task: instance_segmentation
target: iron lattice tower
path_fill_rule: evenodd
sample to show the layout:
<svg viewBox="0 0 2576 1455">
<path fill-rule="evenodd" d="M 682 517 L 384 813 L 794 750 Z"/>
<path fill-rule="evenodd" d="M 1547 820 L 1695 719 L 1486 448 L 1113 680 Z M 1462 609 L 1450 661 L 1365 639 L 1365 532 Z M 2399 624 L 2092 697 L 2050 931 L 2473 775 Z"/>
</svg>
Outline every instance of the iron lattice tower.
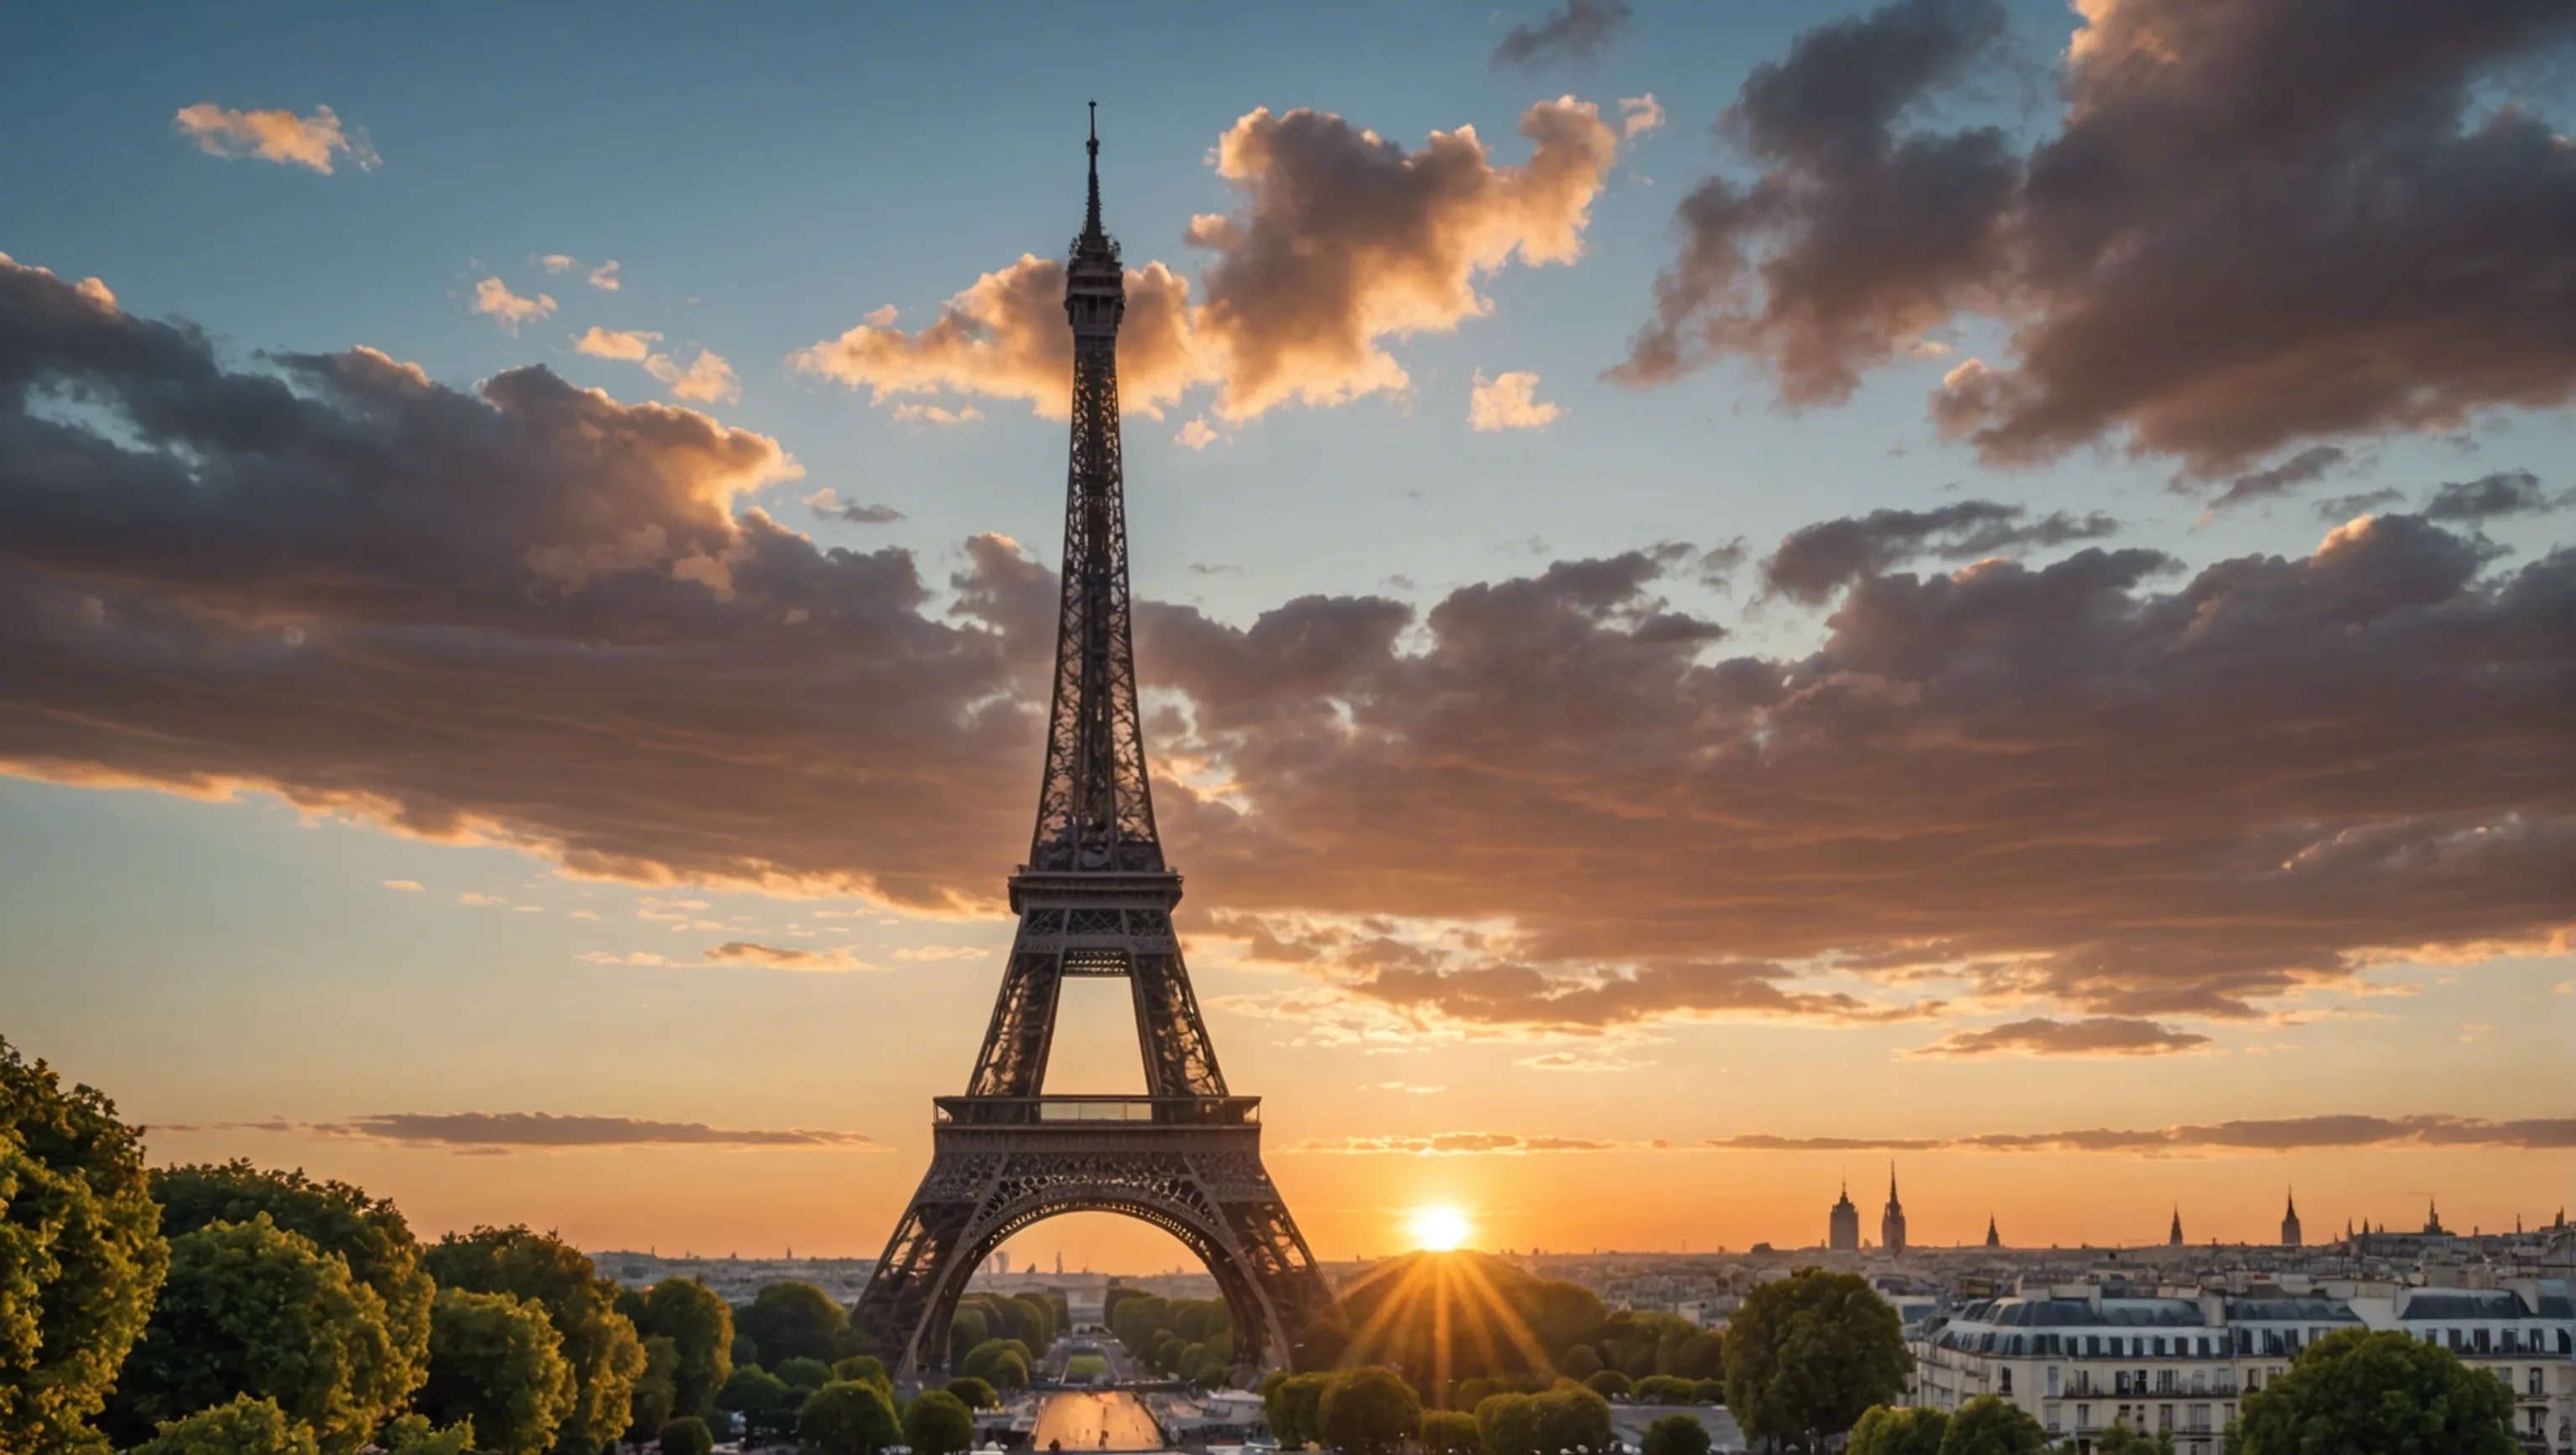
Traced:
<svg viewBox="0 0 2576 1455">
<path fill-rule="evenodd" d="M 1239 1365 L 1258 1367 L 1297 1363 L 1298 1341 L 1333 1298 L 1259 1155 L 1259 1098 L 1230 1095 L 1191 988 L 1171 918 L 1182 879 L 1166 865 L 1153 817 L 1133 659 L 1115 346 L 1125 304 L 1120 252 L 1102 225 L 1094 127 L 1085 226 L 1070 248 L 1065 305 L 1075 347 L 1060 625 L 1043 778 L 1029 859 L 1008 882 L 1019 929 L 966 1095 L 935 1099 L 932 1163 L 880 1259 L 855 1315 L 900 1378 L 914 1379 L 949 1362 L 947 1331 L 970 1275 L 1007 1237 L 1065 1211 L 1106 1211 L 1134 1217 L 1171 1233 L 1205 1262 L 1229 1304 Z M 1050 1096 L 1042 1092 L 1061 986 L 1066 976 L 1126 976 L 1130 985 L 1147 1089 L 1142 1097 Z"/>
</svg>

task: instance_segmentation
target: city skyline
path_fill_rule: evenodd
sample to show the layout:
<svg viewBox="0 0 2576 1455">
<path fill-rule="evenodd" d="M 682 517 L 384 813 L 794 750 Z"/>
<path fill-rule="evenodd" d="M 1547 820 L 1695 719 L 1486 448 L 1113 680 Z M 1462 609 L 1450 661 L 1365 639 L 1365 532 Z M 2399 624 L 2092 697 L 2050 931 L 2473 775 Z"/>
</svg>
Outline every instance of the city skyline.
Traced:
<svg viewBox="0 0 2576 1455">
<path fill-rule="evenodd" d="M 20 210 L 0 248 L 0 570 L 1 1032 L 145 1121 L 156 1162 L 247 1156 L 393 1195 L 424 1230 L 523 1220 L 584 1244 L 878 1254 L 929 1158 L 929 1098 L 961 1091 L 1016 924 L 1002 897 L 1038 787 L 1064 491 L 1063 239 L 1081 227 L 1084 102 L 1100 100 L 1104 212 L 1125 247 L 1124 420 L 1141 716 L 1192 975 L 1235 1092 L 1263 1097 L 1263 1157 L 1321 1258 L 1391 1254 L 1446 1208 L 1467 1247 L 1821 1246 L 1834 1183 L 1901 1157 L 1908 1245 L 2025 1247 L 2271 1242 L 2295 1185 L 2312 1235 L 2440 1203 L 2458 1229 L 2556 1215 L 2576 1148 L 2568 725 L 2576 357 L 2531 331 L 2536 198 L 2576 198 L 2560 22 L 2373 14 L 2370 77 L 2297 47 L 2295 10 L 2223 3 L 2185 36 L 2155 0 L 2085 6 L 1905 0 L 1885 6 L 1337 12 L 1332 36 L 1248 11 L 1117 40 L 1051 16 L 990 36 L 942 15 L 657 16 L 561 73 L 535 55 L 580 43 L 556 15 L 497 57 L 434 14 L 186 17 L 98 85 L 66 86 L 116 28 L 69 12 L 0 72 L 14 135 L 63 137 L 0 164 Z M 1048 1092 L 1142 1090 L 1124 985 L 1067 981 Z M 2480 219 L 2474 240 L 2333 211 L 2324 238 L 2225 199 L 2317 188 L 2357 167 L 2389 194 Z M 1016 1257 L 1165 1267 L 1179 1245 L 1139 1224 L 1088 1213 L 1014 1236 Z M 836 90 L 829 55 L 978 54 L 963 93 L 904 66 Z M 2476 254 L 2493 294 L 2413 299 L 2408 249 Z M 2299 75 L 2304 119 L 2249 120 L 2236 53 Z M 2149 167 L 2120 148 L 2178 102 L 2204 127 Z M 681 57 L 709 105 L 677 116 L 641 100 Z"/>
</svg>

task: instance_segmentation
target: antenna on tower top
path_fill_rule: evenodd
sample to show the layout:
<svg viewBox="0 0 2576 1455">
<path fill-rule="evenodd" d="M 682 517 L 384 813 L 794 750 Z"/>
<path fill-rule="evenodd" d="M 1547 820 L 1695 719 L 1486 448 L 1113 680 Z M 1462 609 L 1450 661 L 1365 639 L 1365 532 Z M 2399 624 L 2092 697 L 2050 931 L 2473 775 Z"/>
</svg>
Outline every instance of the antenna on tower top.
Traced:
<svg viewBox="0 0 2576 1455">
<path fill-rule="evenodd" d="M 1089 162 L 1088 196 L 1085 238 L 1096 238 L 1102 235 L 1100 197 L 1097 170 L 1097 159 L 1099 151 L 1096 122 L 1097 100 L 1088 103 L 1090 119 L 1087 147 Z"/>
</svg>

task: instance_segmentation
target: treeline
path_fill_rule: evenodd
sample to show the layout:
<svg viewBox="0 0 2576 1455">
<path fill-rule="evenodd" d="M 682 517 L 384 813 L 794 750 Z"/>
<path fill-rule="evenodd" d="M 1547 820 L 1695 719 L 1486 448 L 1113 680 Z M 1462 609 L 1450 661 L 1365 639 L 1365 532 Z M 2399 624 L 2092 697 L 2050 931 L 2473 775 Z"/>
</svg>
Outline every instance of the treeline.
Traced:
<svg viewBox="0 0 2576 1455">
<path fill-rule="evenodd" d="M 963 1296 L 949 1326 L 949 1363 L 967 1377 L 983 1380 L 997 1390 L 1013 1390 L 1027 1387 L 1033 1370 L 1070 1318 L 1062 1292 L 1049 1290 L 1014 1294 L 976 1293 Z"/>
<path fill-rule="evenodd" d="M 1211 1388 L 1222 1386 L 1232 1377 L 1236 1361 L 1236 1345 L 1229 1307 L 1222 1300 L 1166 1299 L 1133 1287 L 1111 1286 L 1104 1297 L 1104 1323 L 1131 1355 L 1160 1373 Z"/>
<path fill-rule="evenodd" d="M 972 1444 L 971 1404 L 993 1402 L 991 1386 L 971 1379 L 898 1405 L 882 1365 L 853 1349 L 846 1310 L 809 1284 L 774 1284 L 738 1312 L 698 1282 L 669 1279 L 648 1290 L 621 1290 L 574 1247 L 524 1227 L 481 1227 L 422 1244 L 394 1204 L 352 1185 L 238 1162 L 147 1170 L 139 1135 L 95 1089 L 71 1087 L 0 1040 L 0 1451 L 212 1455 L 597 1455 L 619 1440 L 659 1440 L 665 1455 L 707 1455 L 715 1415 L 742 1413 L 755 1434 L 793 1434 L 819 1455 L 863 1455 L 902 1443 L 921 1455 L 955 1455 Z"/>
</svg>

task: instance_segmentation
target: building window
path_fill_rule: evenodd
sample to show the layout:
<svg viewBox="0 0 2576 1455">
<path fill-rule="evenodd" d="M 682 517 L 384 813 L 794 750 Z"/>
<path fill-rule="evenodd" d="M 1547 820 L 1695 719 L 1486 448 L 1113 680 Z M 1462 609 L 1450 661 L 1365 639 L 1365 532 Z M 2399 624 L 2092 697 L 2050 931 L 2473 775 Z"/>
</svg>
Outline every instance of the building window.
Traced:
<svg viewBox="0 0 2576 1455">
<path fill-rule="evenodd" d="M 2156 1392 L 2160 1394 L 2176 1393 L 2176 1382 L 2175 1371 L 2170 1369 L 2157 1370 Z"/>
<path fill-rule="evenodd" d="M 2076 1409 L 2076 1424 L 2079 1431 L 2090 1429 L 2092 1425 L 2091 1408 L 2089 1404 L 2077 1404 Z"/>
<path fill-rule="evenodd" d="M 2060 1434 L 2062 1427 L 2060 1405 L 2051 1403 L 2044 1406 L 2043 1417 L 2044 1426 L 2051 1435 Z"/>
<path fill-rule="evenodd" d="M 2049 1365 L 2045 1371 L 2045 1390 L 2047 1397 L 2054 1398 L 2060 1394 L 2060 1367 L 2055 1365 Z"/>
<path fill-rule="evenodd" d="M 2482 1355 L 2490 1352 L 2490 1331 L 2484 1327 L 2474 1330 L 2473 1341 L 2475 1351 Z"/>
<path fill-rule="evenodd" d="M 1999 1380 L 1998 1393 L 2007 1396 L 2013 1394 L 2012 1375 L 2011 1367 L 2003 1367 L 1999 1373 Z"/>
<path fill-rule="evenodd" d="M 2205 1404 L 2192 1404 L 2187 1409 L 2187 1429 L 2197 1432 L 2206 1432 L 2210 1427 L 2210 1407 Z"/>
<path fill-rule="evenodd" d="M 2159 1431 L 2170 1431 L 2173 1427 L 2173 1406 L 2169 1404 L 2157 1405 L 2157 1427 Z"/>
<path fill-rule="evenodd" d="M 2263 1376 L 2261 1368 L 2258 1366 L 2249 1368 L 2246 1372 L 2246 1390 L 2250 1393 L 2261 1389 Z"/>
<path fill-rule="evenodd" d="M 2540 1367 L 2533 1367 L 2528 1372 L 2527 1392 L 2530 1396 L 2539 1397 L 2544 1395 L 2544 1369 Z"/>
</svg>

